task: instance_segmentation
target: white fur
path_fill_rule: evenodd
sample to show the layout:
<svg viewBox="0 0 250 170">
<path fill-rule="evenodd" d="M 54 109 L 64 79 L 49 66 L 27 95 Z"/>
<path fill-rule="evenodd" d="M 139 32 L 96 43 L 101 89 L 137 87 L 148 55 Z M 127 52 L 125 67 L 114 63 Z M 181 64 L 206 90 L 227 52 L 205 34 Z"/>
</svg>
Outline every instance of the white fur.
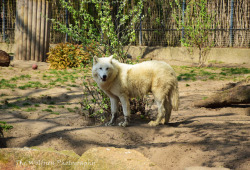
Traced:
<svg viewBox="0 0 250 170">
<path fill-rule="evenodd" d="M 161 124 L 168 123 L 171 115 L 172 107 L 174 110 L 178 110 L 179 100 L 178 86 L 178 82 L 174 71 L 170 65 L 162 61 L 148 61 L 133 65 L 125 64 L 121 63 L 111 57 L 101 58 L 94 57 L 93 63 L 92 74 L 94 79 L 97 83 L 100 88 L 110 97 L 112 118 L 106 125 L 113 125 L 115 120 L 118 107 L 118 99 L 120 100 L 122 105 L 125 121 L 118 124 L 121 126 L 127 126 L 129 122 L 130 112 L 130 107 L 129 98 L 134 97 L 140 96 L 141 97 L 150 92 L 153 94 L 158 107 L 158 113 L 156 121 L 149 122 L 150 126 L 155 126 Z"/>
</svg>

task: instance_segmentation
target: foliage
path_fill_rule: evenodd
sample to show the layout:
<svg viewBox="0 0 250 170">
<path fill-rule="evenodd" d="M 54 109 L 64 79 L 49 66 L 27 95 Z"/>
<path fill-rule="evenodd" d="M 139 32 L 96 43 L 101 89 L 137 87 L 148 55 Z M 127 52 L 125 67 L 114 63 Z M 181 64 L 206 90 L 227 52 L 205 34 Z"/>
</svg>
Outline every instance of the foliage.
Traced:
<svg viewBox="0 0 250 170">
<path fill-rule="evenodd" d="M 59 22 L 55 20 L 52 20 L 55 26 L 54 28 L 60 32 L 67 33 L 69 37 L 71 37 L 73 41 L 81 43 L 85 46 L 89 44 L 94 41 L 98 49 L 100 54 L 104 54 L 108 56 L 114 54 L 120 61 L 125 62 L 127 54 L 127 50 L 123 50 L 125 45 L 130 46 L 136 39 L 135 29 L 136 25 L 139 21 L 139 19 L 143 6 L 143 0 L 139 0 L 138 2 L 133 2 L 136 4 L 131 4 L 128 0 L 120 1 L 99 1 L 97 0 L 81 1 L 79 6 L 74 6 L 75 2 L 72 0 L 60 0 L 62 7 L 67 9 L 72 16 L 73 24 L 66 25 Z"/>
<path fill-rule="evenodd" d="M 82 45 L 74 45 L 70 43 L 61 43 L 52 48 L 51 48 L 49 53 L 48 54 L 47 62 L 51 63 L 50 64 L 50 69 L 64 69 L 78 67 L 85 65 L 89 63 L 91 59 L 91 54 L 97 54 L 95 50 L 95 48 L 92 43 L 84 49 Z"/>
<path fill-rule="evenodd" d="M 206 5 L 207 5 L 207 0 L 200 0 L 196 1 L 190 1 L 186 4 L 186 8 L 184 14 L 184 15 L 177 14 L 177 13 L 174 7 L 173 9 L 173 5 L 171 2 L 170 4 L 173 10 L 173 16 L 177 24 L 178 28 L 178 30 L 182 30 L 184 33 L 183 37 L 181 38 L 181 42 L 183 46 L 187 47 L 188 50 L 192 55 L 193 51 L 193 47 L 195 47 L 199 49 L 199 64 L 202 65 L 206 60 L 206 55 L 213 45 L 213 43 L 212 42 L 210 46 L 209 44 L 209 34 L 211 33 L 210 29 L 211 29 L 213 24 L 217 25 L 216 24 L 214 12 L 210 14 Z M 179 2 L 178 0 L 175 0 L 175 4 L 178 6 L 178 10 L 182 12 L 182 7 Z"/>
<path fill-rule="evenodd" d="M 1 121 L 0 122 L 0 129 L 2 129 L 6 131 L 7 131 L 13 128 L 13 126 L 6 123 L 7 122 Z"/>
<path fill-rule="evenodd" d="M 110 101 L 107 95 L 100 89 L 98 87 L 96 82 L 93 82 L 92 78 L 85 76 L 84 75 L 84 80 L 83 84 L 84 88 L 83 95 L 83 102 L 81 102 L 81 105 L 83 110 L 87 110 L 88 112 L 83 115 L 87 118 L 92 117 L 93 117 L 103 122 L 103 121 L 107 119 L 107 115 L 111 115 Z"/>
</svg>

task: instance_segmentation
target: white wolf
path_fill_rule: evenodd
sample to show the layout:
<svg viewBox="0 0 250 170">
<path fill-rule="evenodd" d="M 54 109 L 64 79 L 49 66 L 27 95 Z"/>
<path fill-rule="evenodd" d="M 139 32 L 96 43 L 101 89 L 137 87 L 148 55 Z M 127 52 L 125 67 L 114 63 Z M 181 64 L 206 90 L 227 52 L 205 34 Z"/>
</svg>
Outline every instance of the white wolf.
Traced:
<svg viewBox="0 0 250 170">
<path fill-rule="evenodd" d="M 93 62 L 92 75 L 94 79 L 97 83 L 100 88 L 109 96 L 111 104 L 111 108 L 112 118 L 106 125 L 113 125 L 115 121 L 118 108 L 118 99 L 120 100 L 122 105 L 124 117 L 125 121 L 118 124 L 121 126 L 126 126 L 129 124 L 130 112 L 130 105 L 129 98 L 132 97 L 143 96 L 149 92 L 152 92 L 158 107 L 158 111 L 157 120 L 149 122 L 149 126 L 155 126 L 161 124 L 168 123 L 171 115 L 172 108 L 174 110 L 178 110 L 179 101 L 178 82 L 174 71 L 170 65 L 162 61 L 148 61 L 133 65 L 121 63 L 113 58 L 113 56 L 109 57 L 101 58 L 94 57 Z"/>
</svg>

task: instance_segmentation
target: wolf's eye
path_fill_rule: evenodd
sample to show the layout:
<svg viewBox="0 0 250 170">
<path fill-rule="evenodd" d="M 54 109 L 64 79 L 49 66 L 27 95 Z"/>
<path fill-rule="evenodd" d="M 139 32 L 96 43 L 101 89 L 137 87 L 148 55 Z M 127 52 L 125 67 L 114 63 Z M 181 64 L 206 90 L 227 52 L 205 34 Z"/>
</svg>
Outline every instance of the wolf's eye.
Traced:
<svg viewBox="0 0 250 170">
<path fill-rule="evenodd" d="M 101 70 L 102 70 L 102 68 L 98 68 Z"/>
<path fill-rule="evenodd" d="M 109 68 L 106 68 L 107 71 Z"/>
</svg>

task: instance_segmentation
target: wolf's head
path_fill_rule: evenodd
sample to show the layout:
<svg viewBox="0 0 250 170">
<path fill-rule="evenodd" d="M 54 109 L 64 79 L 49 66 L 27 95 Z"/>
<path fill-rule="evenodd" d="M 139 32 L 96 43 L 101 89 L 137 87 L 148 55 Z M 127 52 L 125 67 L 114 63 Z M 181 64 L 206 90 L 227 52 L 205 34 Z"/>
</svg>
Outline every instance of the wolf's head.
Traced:
<svg viewBox="0 0 250 170">
<path fill-rule="evenodd" d="M 114 76 L 115 72 L 115 69 L 113 63 L 112 65 L 112 60 L 113 56 L 103 58 L 99 58 L 95 56 L 93 59 L 93 63 L 92 74 L 94 79 L 99 82 L 103 82 L 103 83 L 107 81 Z"/>
</svg>

